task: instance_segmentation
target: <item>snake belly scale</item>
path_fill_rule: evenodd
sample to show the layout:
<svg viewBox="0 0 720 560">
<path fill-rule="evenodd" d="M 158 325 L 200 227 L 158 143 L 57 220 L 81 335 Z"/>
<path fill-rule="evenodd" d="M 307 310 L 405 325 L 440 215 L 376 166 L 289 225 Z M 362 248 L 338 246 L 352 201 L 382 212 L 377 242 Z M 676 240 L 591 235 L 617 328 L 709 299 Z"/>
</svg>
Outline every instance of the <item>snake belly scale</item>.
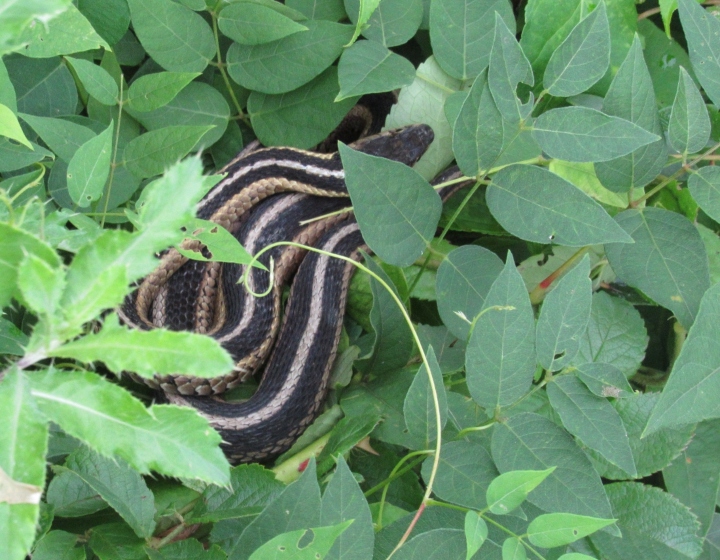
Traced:
<svg viewBox="0 0 720 560">
<path fill-rule="evenodd" d="M 161 256 L 158 268 L 144 279 L 119 310 L 122 320 L 128 325 L 139 329 L 164 328 L 202 332 L 215 337 L 232 356 L 237 366 L 225 376 L 209 380 L 179 376 L 158 376 L 153 380 L 142 380 L 163 392 L 165 401 L 197 408 L 221 434 L 226 454 L 232 463 L 270 460 L 287 450 L 317 416 L 322 405 L 341 330 L 349 282 L 355 267 L 349 262 L 283 245 L 265 253 L 260 261 L 268 267 L 272 257 L 274 275 L 253 267 L 247 279 L 252 290 L 262 291 L 273 281 L 269 295 L 257 299 L 236 282 L 245 271 L 245 266 L 190 261 L 173 248 Z M 230 231 L 251 254 L 276 241 L 294 241 L 356 260 L 365 242 L 352 215 L 347 212 L 300 225 L 304 221 L 322 216 L 349 205 L 339 153 L 321 154 L 290 148 L 262 148 L 243 152 L 222 170 L 227 174 L 198 205 L 198 216 L 216 222 Z M 413 165 L 432 142 L 432 130 L 425 125 L 415 125 L 366 137 L 351 145 L 354 149 Z M 257 392 L 246 402 L 227 402 L 217 395 L 258 371 L 265 364 Z M 295 274 L 284 316 L 280 318 L 283 285 Z M 184 248 L 206 251 L 199 243 L 186 241 Z"/>
</svg>

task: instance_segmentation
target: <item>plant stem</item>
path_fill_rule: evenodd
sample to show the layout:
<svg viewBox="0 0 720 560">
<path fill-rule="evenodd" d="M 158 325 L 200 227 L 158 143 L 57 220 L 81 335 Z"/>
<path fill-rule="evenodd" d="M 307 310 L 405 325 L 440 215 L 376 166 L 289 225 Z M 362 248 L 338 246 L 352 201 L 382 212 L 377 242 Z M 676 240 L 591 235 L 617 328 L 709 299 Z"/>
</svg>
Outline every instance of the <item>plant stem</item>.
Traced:
<svg viewBox="0 0 720 560">
<path fill-rule="evenodd" d="M 124 79 L 121 74 L 118 103 L 118 117 L 116 125 L 113 150 L 113 154 L 110 168 L 110 172 L 107 184 L 106 193 L 100 226 L 102 228 L 104 227 L 113 183 L 115 170 L 117 165 L 117 157 L 120 131 L 123 109 L 123 89 Z"/>
<path fill-rule="evenodd" d="M 539 283 L 537 287 L 533 289 L 530 295 L 531 304 L 536 305 L 542 301 L 553 282 L 570 269 L 585 253 L 589 251 L 589 245 L 580 249 L 552 273 Z"/>
<path fill-rule="evenodd" d="M 237 112 L 238 117 L 247 124 L 249 124 L 248 120 L 242 109 L 233 89 L 225 68 L 226 66 L 222 59 L 221 49 L 219 42 L 219 37 L 217 19 L 217 15 L 214 10 L 210 12 L 212 23 L 212 27 L 215 40 L 217 61 L 216 65 L 220 73 Z"/>
</svg>

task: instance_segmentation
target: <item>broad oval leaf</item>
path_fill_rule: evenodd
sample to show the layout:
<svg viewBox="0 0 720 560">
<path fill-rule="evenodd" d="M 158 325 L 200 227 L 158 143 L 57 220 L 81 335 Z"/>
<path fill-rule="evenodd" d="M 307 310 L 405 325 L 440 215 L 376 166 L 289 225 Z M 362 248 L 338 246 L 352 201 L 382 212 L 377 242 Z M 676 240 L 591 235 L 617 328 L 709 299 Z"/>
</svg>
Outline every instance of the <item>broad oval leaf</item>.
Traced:
<svg viewBox="0 0 720 560">
<path fill-rule="evenodd" d="M 67 181 L 68 191 L 73 201 L 82 208 L 88 207 L 90 203 L 101 198 L 110 170 L 111 163 L 114 122 L 111 121 L 110 125 L 102 132 L 79 147 L 69 162 L 67 173 Z"/>
<path fill-rule="evenodd" d="M 32 145 L 28 140 L 25 135 L 16 116 L 11 109 L 0 102 L 0 135 L 15 140 L 30 149 L 33 149 Z"/>
<path fill-rule="evenodd" d="M 711 217 L 717 221 L 720 219 L 720 167 L 714 166 L 707 166 L 699 169 L 688 178 L 687 184 L 692 196 L 699 206 Z"/>
<path fill-rule="evenodd" d="M 249 45 L 255 45 L 278 40 L 295 33 L 309 30 L 306 26 L 296 22 L 288 17 L 269 7 L 248 2 L 241 2 L 227 5 L 220 12 L 218 18 L 218 26 L 224 34 L 240 44 Z"/>
<path fill-rule="evenodd" d="M 554 468 L 550 468 L 542 471 L 513 471 L 507 472 L 494 479 L 488 488 L 487 493 L 488 508 L 492 512 L 499 515 L 503 515 L 512 511 L 521 505 L 525 500 L 530 492 L 534 489 L 553 472 Z"/>
<path fill-rule="evenodd" d="M 421 0 L 382 0 L 373 11 L 366 23 L 362 24 L 363 28 L 361 34 L 369 40 L 379 43 L 386 47 L 392 47 L 404 44 L 414 37 L 424 18 L 428 15 Z M 352 22 L 357 26 L 360 7 L 360 0 L 345 0 L 337 2 L 345 7 L 345 11 Z M 375 3 L 363 2 L 372 8 Z M 310 19 L 318 19 L 317 15 Z M 325 2 L 324 4 L 332 4 L 332 2 Z M 346 16 L 343 11 L 342 16 Z"/>
<path fill-rule="evenodd" d="M 563 513 L 551 513 L 538 516 L 528 525 L 528 538 L 532 544 L 545 548 L 551 548 L 565 545 L 571 543 L 615 522 L 615 519 L 602 519 L 594 517 Z"/>
<path fill-rule="evenodd" d="M 720 33 L 720 21 L 712 14 L 692 0 L 678 0 L 679 15 L 688 45 L 688 49 L 693 68 L 700 82 L 708 96 L 716 106 L 720 106 L 720 43 L 717 38 Z"/>
<path fill-rule="evenodd" d="M 23 114 L 19 116 L 34 129 L 53 152 L 60 158 L 69 162 L 79 147 L 89 140 L 95 137 L 95 133 L 87 127 L 66 120 L 46 117 L 41 117 Z"/>
<path fill-rule="evenodd" d="M 533 125 L 533 137 L 550 157 L 575 162 L 598 162 L 607 161 L 630 153 L 648 144 L 660 140 L 660 136 L 654 134 L 627 120 L 605 114 L 599 111 L 585 107 L 564 107 L 548 111 L 539 116 Z"/>
<path fill-rule="evenodd" d="M 705 103 L 691 76 L 681 67 L 675 99 L 673 103 L 668 126 L 669 143 L 677 151 L 684 154 L 699 152 L 706 144 L 711 134 L 711 124 Z"/>
<path fill-rule="evenodd" d="M 196 72 L 160 72 L 142 76 L 133 82 L 128 89 L 127 98 L 128 106 L 133 110 L 142 112 L 155 110 L 171 102 L 181 90 L 200 74 Z"/>
<path fill-rule="evenodd" d="M 710 284 L 707 253 L 697 230 L 684 216 L 659 208 L 646 208 L 642 210 L 628 210 L 616 216 L 615 220 L 634 240 L 634 244 L 606 244 L 606 252 L 611 265 L 618 276 L 627 283 L 641 290 L 658 303 L 672 311 L 685 328 L 689 328 L 697 314 L 700 300 Z"/>
<path fill-rule="evenodd" d="M 413 537 L 392 556 L 398 560 L 445 560 L 450 558 L 457 559 L 462 559 L 466 551 L 465 536 L 462 530 L 447 528 L 435 528 Z"/>
<path fill-rule="evenodd" d="M 488 534 L 488 529 L 487 525 L 478 512 L 468 511 L 465 517 L 465 533 L 467 548 L 466 560 L 470 560 L 481 547 L 487 538 Z"/>
<path fill-rule="evenodd" d="M 548 170 L 539 167 L 526 165 L 511 165 L 496 174 L 486 193 L 486 200 L 493 215 L 506 230 L 520 238 L 546 244 L 553 243 L 569 246 L 581 246 L 609 242 L 628 243 L 632 240 L 613 220 L 601 206 L 569 182 Z"/>
<path fill-rule="evenodd" d="M 309 560 L 313 558 L 325 558 L 337 538 L 355 521 L 351 519 L 336 525 L 306 529 L 301 529 L 280 534 L 274 537 L 256 549 L 250 556 L 249 560 L 274 560 L 307 558 Z M 308 543 L 309 531 L 312 540 Z"/>
<path fill-rule="evenodd" d="M 430 368 L 430 374 L 424 364 L 418 370 L 406 396 L 403 408 L 406 425 L 410 434 L 415 436 L 424 442 L 427 449 L 437 439 L 438 423 L 440 431 L 444 428 L 447 421 L 447 398 L 441 372 L 432 345 L 427 352 L 427 358 Z M 432 375 L 434 389 L 430 384 L 428 375 Z M 438 402 L 437 411 L 435 405 L 435 397 Z"/>
<path fill-rule="evenodd" d="M 119 92 L 117 84 L 106 70 L 90 61 L 71 57 L 66 57 L 66 59 L 75 71 L 88 93 L 104 105 L 111 106 L 117 104 Z"/>
</svg>

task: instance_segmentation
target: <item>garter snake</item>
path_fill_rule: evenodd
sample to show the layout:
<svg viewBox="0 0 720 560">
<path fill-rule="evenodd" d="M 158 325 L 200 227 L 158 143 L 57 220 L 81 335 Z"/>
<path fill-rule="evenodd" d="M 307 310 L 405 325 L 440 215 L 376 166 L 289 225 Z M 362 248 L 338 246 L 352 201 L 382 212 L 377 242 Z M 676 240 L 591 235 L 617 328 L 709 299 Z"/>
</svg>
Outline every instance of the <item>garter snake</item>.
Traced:
<svg viewBox="0 0 720 560">
<path fill-rule="evenodd" d="M 164 254 L 157 269 L 143 280 L 119 311 L 125 324 L 142 329 L 162 327 L 177 330 L 193 330 L 214 336 L 229 352 L 237 364 L 233 372 L 211 380 L 178 376 L 158 376 L 148 384 L 162 390 L 168 402 L 196 407 L 222 435 L 224 449 L 231 462 L 267 461 L 286 451 L 316 417 L 323 402 L 342 326 L 348 287 L 354 267 L 348 262 L 284 245 L 265 253 L 260 261 L 267 266 L 272 258 L 275 264 L 272 288 L 267 297 L 251 297 L 236 280 L 244 273 L 244 266 L 190 261 L 173 248 Z M 291 148 L 262 148 L 244 151 L 222 170 L 227 174 L 198 205 L 198 216 L 216 222 L 230 231 L 251 254 L 276 241 L 294 241 L 357 260 L 364 242 L 352 214 L 342 213 L 301 227 L 300 223 L 349 205 L 339 153 L 324 154 Z M 427 125 L 415 125 L 370 136 L 351 144 L 354 149 L 413 165 L 432 142 L 432 131 Z M 247 402 L 229 403 L 216 396 L 252 374 L 266 361 L 258 390 Z M 247 279 L 252 290 L 262 291 L 270 280 L 269 273 L 253 267 Z M 280 308 L 283 285 L 295 274 L 282 321 Z M 196 242 L 184 242 L 184 247 L 202 250 Z"/>
</svg>

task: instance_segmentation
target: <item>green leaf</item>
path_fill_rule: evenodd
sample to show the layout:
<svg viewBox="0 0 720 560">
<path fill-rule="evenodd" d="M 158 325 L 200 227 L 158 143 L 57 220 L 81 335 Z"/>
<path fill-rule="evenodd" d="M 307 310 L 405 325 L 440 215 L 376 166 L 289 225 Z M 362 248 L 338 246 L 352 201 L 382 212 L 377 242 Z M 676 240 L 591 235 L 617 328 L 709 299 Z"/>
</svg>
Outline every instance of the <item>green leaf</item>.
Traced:
<svg viewBox="0 0 720 560">
<path fill-rule="evenodd" d="M 19 170 L 29 166 L 46 158 L 54 159 L 56 155 L 48 150 L 32 142 L 31 141 L 32 151 L 19 144 L 12 142 L 6 138 L 0 138 L 0 172 L 7 172 Z"/>
<path fill-rule="evenodd" d="M 56 472 L 47 488 L 45 500 L 53 509 L 54 517 L 80 517 L 98 512 L 109 507 L 107 503 L 99 496 L 96 490 L 91 487 L 73 471 L 56 467 Z"/>
<path fill-rule="evenodd" d="M 620 417 L 616 411 L 606 399 L 592 394 L 577 377 L 563 376 L 548 385 L 548 397 L 553 408 L 561 418 L 563 426 L 586 446 L 597 451 L 608 461 L 634 477 L 638 476 L 627 433 Z"/>
<path fill-rule="evenodd" d="M 164 546 L 158 550 L 146 547 L 145 552 L 151 560 L 225 560 L 226 556 L 220 547 L 216 544 L 206 549 L 204 545 L 195 539 L 187 539 L 174 542 Z M 184 0 L 186 4 L 188 0 Z"/>
<path fill-rule="evenodd" d="M 339 148 L 346 176 L 346 181 L 356 216 L 365 240 L 373 251 L 386 262 L 398 266 L 409 266 L 421 255 L 433 237 L 441 212 L 442 204 L 437 193 L 418 173 L 404 164 L 356 151 L 341 144 Z"/>
<path fill-rule="evenodd" d="M 524 545 L 518 537 L 510 537 L 503 542 L 502 549 L 502 560 L 527 560 L 527 553 Z"/>
<path fill-rule="evenodd" d="M 351 11 L 355 11 L 356 13 L 355 29 L 352 37 L 346 47 L 351 46 L 358 38 L 365 27 L 366 27 L 369 20 L 380 4 L 380 0 L 361 0 L 359 3 L 359 8 L 356 10 L 348 10 Z"/>
<path fill-rule="evenodd" d="M 720 487 L 720 465 L 717 460 L 720 455 L 720 421 L 712 420 L 699 423 L 689 444 L 671 464 L 663 469 L 663 479 L 668 491 L 690 509 L 698 518 L 701 524 L 700 535 L 706 536 L 711 527 L 715 510 L 715 503 Z"/>
<path fill-rule="evenodd" d="M 512 471 L 502 474 L 493 480 L 487 490 L 487 501 L 489 510 L 498 515 L 504 515 L 513 511 L 525 501 L 529 493 L 533 490 L 553 472 L 554 468 L 541 471 Z"/>
<path fill-rule="evenodd" d="M 25 352 L 24 348 L 28 342 L 28 337 L 12 323 L 6 319 L 0 317 L 0 353 L 18 356 L 22 356 Z"/>
<path fill-rule="evenodd" d="M 595 164 L 595 170 L 600 181 L 604 186 L 614 192 L 626 192 L 633 188 L 644 187 L 658 175 L 667 161 L 667 150 L 657 109 L 657 104 L 649 71 L 646 65 L 640 40 L 637 34 L 626 58 L 612 82 L 603 102 L 603 111 L 609 115 L 623 118 L 661 137 L 661 139 L 620 158 Z"/>
<path fill-rule="evenodd" d="M 53 369 L 34 374 L 32 380 L 32 394 L 42 412 L 69 434 L 83 441 L 100 454 L 107 457 L 120 456 L 140 473 L 148 473 L 151 469 L 168 476 L 194 478 L 221 485 L 229 482 L 227 462 L 219 446 L 221 437 L 210 428 L 206 420 L 193 409 L 168 405 L 154 405 L 148 409 L 123 388 L 89 372 L 61 371 Z"/>
<path fill-rule="evenodd" d="M 571 362 L 579 350 L 581 339 L 589 321 L 592 299 L 592 284 L 590 278 L 590 260 L 586 254 L 581 262 L 563 276 L 551 292 L 545 297 L 536 328 L 536 347 L 538 363 L 550 371 L 558 371 Z"/>
<path fill-rule="evenodd" d="M 146 331 L 128 329 L 119 325 L 115 315 L 106 318 L 101 331 L 95 334 L 90 334 L 52 350 L 48 355 L 74 358 L 84 362 L 103 361 L 113 372 L 132 371 L 140 375 L 150 377 L 156 374 L 182 374 L 209 378 L 226 373 L 232 369 L 233 363 L 229 355 L 215 340 L 205 336 L 188 332 L 173 332 L 161 329 Z"/>
<path fill-rule="evenodd" d="M 255 133 L 265 145 L 289 145 L 302 148 L 311 148 L 328 136 L 341 121 L 356 102 L 358 98 L 349 98 L 339 102 L 333 102 L 339 92 L 337 68 L 330 67 L 310 82 L 291 92 L 280 95 L 269 95 L 253 91 L 248 98 L 248 109 Z"/>
<path fill-rule="evenodd" d="M 633 394 L 633 390 L 625 376 L 620 369 L 608 363 L 584 363 L 576 366 L 575 374 L 587 387 L 594 394 L 601 397 L 608 397 L 619 398 L 629 396 Z"/>
<path fill-rule="evenodd" d="M 430 3 L 430 37 L 435 57 L 442 68 L 452 77 L 463 80 L 473 79 L 488 65 L 493 43 L 491 39 L 495 27 L 493 12 L 498 13 L 513 34 L 515 30 L 515 20 L 510 4 L 503 0 L 465 0 L 461 2 L 454 0 L 437 0 Z"/>
<path fill-rule="evenodd" d="M 115 81 L 105 69 L 87 60 L 70 57 L 65 57 L 75 72 L 88 93 L 104 105 L 112 106 L 117 104 L 119 92 L 118 87 Z"/>
<path fill-rule="evenodd" d="M 420 367 L 406 396 L 403 409 L 407 428 L 410 433 L 422 440 L 427 448 L 437 439 L 438 421 L 442 431 L 447 421 L 447 400 L 441 372 L 433 349 L 431 346 L 427 353 L 427 359 L 430 366 L 430 374 L 424 364 Z M 434 386 L 434 391 L 430 384 L 428 375 L 432 375 Z M 438 401 L 438 410 L 435 406 L 433 392 L 435 393 Z"/>
<path fill-rule="evenodd" d="M 692 196 L 699 206 L 711 217 L 716 220 L 720 219 L 720 168 L 713 166 L 708 166 L 698 169 L 696 173 L 692 173 L 688 179 L 687 184 Z"/>
<path fill-rule="evenodd" d="M 39 117 L 26 114 L 20 114 L 20 117 L 34 129 L 53 152 L 60 158 L 69 163 L 79 147 L 96 136 L 94 132 L 87 127 L 65 120 L 46 117 Z"/>
<path fill-rule="evenodd" d="M 17 96 L 17 111 L 32 114 L 32 115 L 53 117 L 74 114 L 78 101 L 78 95 L 74 79 L 63 60 L 58 57 L 43 59 L 32 59 L 20 56 L 6 58 L 4 62 L 13 85 Z"/>
<path fill-rule="evenodd" d="M 133 28 L 142 45 L 151 57 L 166 70 L 177 72 L 201 72 L 215 55 L 216 48 L 212 32 L 207 22 L 199 15 L 184 6 L 170 0 L 128 0 L 132 18 Z"/>
<path fill-rule="evenodd" d="M 250 556 L 250 560 L 280 560 L 284 559 L 301 560 L 314 560 L 318 558 L 324 558 L 338 537 L 352 524 L 353 519 L 337 525 L 310 529 L 301 529 L 281 534 L 273 538 L 258 548 Z M 311 532 L 311 537 L 308 537 L 307 532 Z M 313 538 L 309 543 L 308 538 Z"/>
<path fill-rule="evenodd" d="M 32 558 L 35 560 L 86 560 L 86 553 L 83 547 L 75 547 L 78 543 L 79 539 L 78 535 L 59 530 L 52 530 L 46 534 L 36 543 Z"/>
<path fill-rule="evenodd" d="M 533 124 L 533 137 L 550 157 L 575 162 L 599 162 L 611 160 L 630 153 L 645 145 L 658 141 L 660 137 L 625 119 L 608 115 L 596 110 L 585 107 L 565 107 L 544 112 Z"/>
<path fill-rule="evenodd" d="M 482 407 L 492 409 L 509 405 L 515 402 L 529 390 L 535 370 L 534 321 L 532 308 L 525 285 L 513 262 L 512 255 L 508 252 L 507 260 L 503 270 L 490 288 L 481 313 L 475 320 L 470 336 L 465 359 L 468 389 L 474 401 Z"/>
<path fill-rule="evenodd" d="M 105 39 L 110 45 L 114 45 L 120 41 L 127 32 L 130 21 L 130 10 L 125 0 L 78 0 L 78 8 L 90 22 L 99 35 Z"/>
<path fill-rule="evenodd" d="M 38 518 L 40 498 L 45 479 L 45 455 L 47 450 L 48 432 L 47 421 L 38 410 L 30 394 L 27 377 L 21 371 L 11 368 L 0 385 L 0 418 L 3 428 L 0 432 L 0 555 L 11 560 L 22 560 L 29 551 L 35 537 L 35 529 Z"/>
<path fill-rule="evenodd" d="M 196 218 L 187 229 L 188 233 L 187 238 L 200 241 L 210 253 L 210 258 L 204 257 L 201 251 L 183 249 L 178 245 L 177 250 L 183 255 L 191 259 L 206 262 L 210 261 L 228 263 L 249 264 L 253 257 L 246 251 L 235 237 L 225 228 L 213 222 Z M 262 269 L 266 269 L 262 263 L 256 261 L 253 265 Z"/>
<path fill-rule="evenodd" d="M 489 250 L 475 245 L 468 245 L 452 250 L 441 263 L 437 273 L 436 286 L 438 312 L 444 323 L 458 339 L 467 340 L 472 322 L 482 309 L 491 286 L 502 270 L 504 265 L 498 256 Z"/>
<path fill-rule="evenodd" d="M 668 125 L 669 144 L 677 151 L 683 154 L 698 152 L 704 148 L 710 136 L 711 128 L 710 121 L 704 101 L 692 78 L 682 67 L 680 73 L 680 78 Z"/>
<path fill-rule="evenodd" d="M 17 118 L 11 109 L 0 102 L 0 135 L 15 140 L 28 148 L 33 149 L 32 145 L 26 137 L 21 128 Z"/>
<path fill-rule="evenodd" d="M 138 559 L 146 560 L 147 556 L 145 549 L 146 541 L 137 537 L 129 526 L 124 523 L 109 523 L 111 524 L 96 525 L 91 532 L 88 546 L 101 559 L 113 560 Z"/>
<path fill-rule="evenodd" d="M 419 534 L 413 537 L 392 556 L 398 560 L 443 560 L 451 558 L 456 559 L 463 558 L 466 553 L 466 544 L 463 530 L 444 528 L 437 528 Z"/>
<path fill-rule="evenodd" d="M 486 495 L 487 489 L 491 483 L 499 474 L 490 455 L 483 445 L 477 442 L 469 441 L 453 441 L 442 445 L 439 465 L 433 489 L 435 495 L 444 500 L 455 504 L 477 510 L 483 509 L 487 506 Z M 427 482 L 430 476 L 434 457 L 429 457 L 423 464 L 422 473 L 423 479 Z"/>
<path fill-rule="evenodd" d="M 21 261 L 17 270 L 17 283 L 25 301 L 33 311 L 39 314 L 52 317 L 55 313 L 66 282 L 65 273 L 62 267 L 53 267 L 44 260 L 30 253 Z"/>
<path fill-rule="evenodd" d="M 613 402 L 613 406 L 617 411 L 625 427 L 629 441 L 637 471 L 637 477 L 645 477 L 664 468 L 686 447 L 694 430 L 693 424 L 673 427 L 664 427 L 655 433 L 648 435 L 642 434 L 654 409 L 660 399 L 660 393 L 635 393 L 627 397 Z M 609 479 L 619 480 L 629 478 L 629 474 L 606 460 L 592 449 L 586 450 L 593 460 L 596 471 L 602 476 Z"/>
<path fill-rule="evenodd" d="M 132 110 L 143 112 L 155 110 L 165 105 L 174 99 L 180 91 L 201 73 L 196 72 L 160 72 L 143 76 L 133 81 L 128 90 L 127 104 Z"/>
<path fill-rule="evenodd" d="M 51 0 L 40 3 L 30 3 L 20 0 L 12 0 L 4 3 L 2 16 L 3 20 L 2 30 L 0 30 L 0 55 L 13 51 L 22 46 L 21 35 L 33 20 L 49 20 L 66 10 L 70 2 L 66 0 Z"/>
<path fill-rule="evenodd" d="M 315 527 L 319 524 L 321 504 L 314 459 L 312 459 L 299 479 L 285 488 L 281 494 L 257 516 L 234 541 L 225 547 L 229 560 L 247 559 L 253 551 L 274 537 L 290 531 L 305 530 L 309 527 Z"/>
<path fill-rule="evenodd" d="M 481 547 L 487 538 L 488 534 L 488 530 L 487 525 L 478 512 L 468 511 L 465 517 L 465 534 L 467 550 L 466 555 L 466 560 L 470 560 Z"/>
<path fill-rule="evenodd" d="M 534 519 L 528 526 L 528 538 L 532 544 L 545 548 L 552 548 L 568 544 L 595 532 L 615 522 L 615 519 L 606 519 L 563 513 L 551 513 L 541 515 Z"/>
<path fill-rule="evenodd" d="M 257 45 L 281 39 L 298 32 L 309 30 L 306 26 L 298 23 L 273 9 L 262 5 L 245 2 L 226 5 L 220 12 L 218 18 L 218 26 L 225 35 L 240 44 L 247 45 Z"/>
<path fill-rule="evenodd" d="M 717 38 L 720 33 L 720 23 L 715 16 L 691 0 L 678 0 L 679 14 L 687 43 L 691 62 L 700 83 L 708 96 L 716 106 L 720 106 L 720 47 Z"/>
<path fill-rule="evenodd" d="M 689 328 L 696 316 L 702 295 L 710 285 L 707 255 L 697 229 L 682 215 L 659 208 L 646 208 L 642 210 L 628 210 L 616 216 L 615 220 L 634 240 L 634 244 L 606 244 L 606 253 L 613 269 L 622 280 L 641 290 L 659 304 L 671 310 L 685 328 Z"/>
<path fill-rule="evenodd" d="M 103 192 L 110 170 L 111 161 L 114 123 L 112 122 L 105 130 L 79 147 L 68 164 L 67 178 L 68 192 L 75 203 L 82 208 L 89 206 L 90 202 L 99 199 Z"/>
<path fill-rule="evenodd" d="M 532 413 L 521 413 L 511 417 L 505 422 L 496 426 L 492 436 L 492 456 L 501 472 L 516 470 L 543 470 L 553 467 L 557 467 L 540 486 L 528 497 L 528 501 L 547 511 L 611 517 L 612 511 L 600 479 L 586 455 L 567 432 L 548 419 Z"/>
<path fill-rule="evenodd" d="M 621 370 L 624 375 L 629 376 L 635 373 L 643 360 L 648 340 L 644 322 L 637 310 L 628 302 L 601 291 L 594 294 L 589 324 L 581 344 L 579 353 L 575 362 L 579 364 L 589 362 L 612 365 Z"/>
<path fill-rule="evenodd" d="M 601 79 L 605 73 L 610 62 L 610 33 L 605 4 L 601 1 L 596 9 L 578 23 L 553 53 L 546 67 L 543 82 L 545 88 L 551 95 L 559 97 L 569 97 L 584 92 Z"/>
<path fill-rule="evenodd" d="M 337 462 L 337 467 L 322 497 L 320 516 L 320 524 L 326 524 L 341 523 L 346 520 L 354 520 L 352 524 L 337 538 L 325 558 L 343 560 L 361 560 L 371 557 L 375 538 L 370 511 L 367 500 L 341 454 Z"/>
<path fill-rule="evenodd" d="M 348 453 L 362 440 L 370 434 L 382 419 L 375 411 L 369 411 L 360 416 L 346 416 L 335 423 L 331 428 L 330 437 L 317 458 L 318 471 L 324 473 L 330 470 L 335 463 L 337 459 Z M 315 442 L 317 438 L 313 438 L 309 443 Z"/>
<path fill-rule="evenodd" d="M 350 97 L 373 93 L 388 91 L 406 86 L 413 82 L 415 75 L 415 70 L 409 60 L 392 52 L 382 45 L 373 41 L 361 41 L 355 43 L 343 52 L 338 65 L 338 78 L 341 89 L 334 101 L 340 101 Z"/>
<path fill-rule="evenodd" d="M 170 126 L 156 130 L 150 131 L 132 140 L 126 145 L 123 158 L 125 164 L 134 175 L 140 178 L 149 177 L 163 173 L 172 164 L 189 153 L 198 141 L 213 126 Z"/>
<path fill-rule="evenodd" d="M 706 292 L 700 304 L 700 310 L 676 361 L 657 405 L 653 412 L 643 435 L 651 434 L 662 427 L 680 425 L 720 417 L 720 403 L 714 397 L 719 389 L 720 379 L 720 348 L 713 342 L 716 330 L 715 326 L 720 313 L 720 285 L 715 285 Z"/>
<path fill-rule="evenodd" d="M 622 532 L 622 538 L 616 538 L 605 532 L 599 532 L 589 537 L 592 543 L 603 557 L 613 560 L 623 560 L 634 557 L 639 553 L 644 560 L 679 560 L 696 557 L 701 553 L 702 542 L 696 533 L 698 526 L 697 520 L 690 511 L 669 494 L 658 488 L 631 482 L 623 482 L 606 486 L 608 496 L 613 506 L 613 512 L 618 519 L 617 526 Z"/>
<path fill-rule="evenodd" d="M 99 36 L 90 23 L 72 3 L 61 14 L 51 19 L 45 24 L 39 23 L 33 26 L 28 26 L 21 37 L 22 42 L 29 43 L 23 50 L 23 54 L 28 57 L 47 58 L 62 54 L 67 54 L 101 48 L 110 48 L 106 41 Z"/>
<path fill-rule="evenodd" d="M 291 35 L 273 42 L 251 46 L 245 46 L 234 43 L 227 52 L 228 73 L 237 83 L 249 89 L 263 93 L 276 94 L 286 93 L 304 85 L 323 72 L 341 54 L 343 47 L 352 37 L 352 28 L 346 25 L 325 21 L 306 21 L 308 31 Z"/>
<path fill-rule="evenodd" d="M 141 476 L 124 462 L 113 459 L 104 458 L 86 447 L 82 447 L 68 456 L 65 467 L 71 470 L 87 484 L 125 520 L 139 537 L 147 538 L 152 536 L 155 526 L 153 518 L 155 511 L 155 506 L 152 492 L 148 488 Z"/>
<path fill-rule="evenodd" d="M 507 231 L 524 239 L 546 244 L 551 243 L 578 247 L 592 244 L 608 242 L 629 243 L 631 238 L 618 227 L 602 207 L 566 180 L 543 168 L 527 165 L 512 165 L 503 169 L 494 176 L 486 194 L 488 206 L 493 215 Z"/>
<path fill-rule="evenodd" d="M 379 4 L 375 2 L 369 3 L 371 7 L 378 4 L 361 30 L 362 35 L 368 39 L 382 44 L 386 47 L 392 47 L 401 45 L 413 38 L 420 27 L 428 5 L 419 0 L 382 0 Z M 343 17 L 345 11 L 352 22 L 357 25 L 360 8 L 360 0 L 345 0 L 344 4 L 345 8 L 341 13 Z M 331 5 L 331 2 L 315 2 L 320 6 Z M 331 19 L 328 17 L 321 17 L 317 14 L 310 19 Z M 342 7 L 343 2 L 338 0 Z M 336 17 L 334 21 L 341 19 Z"/>
</svg>

